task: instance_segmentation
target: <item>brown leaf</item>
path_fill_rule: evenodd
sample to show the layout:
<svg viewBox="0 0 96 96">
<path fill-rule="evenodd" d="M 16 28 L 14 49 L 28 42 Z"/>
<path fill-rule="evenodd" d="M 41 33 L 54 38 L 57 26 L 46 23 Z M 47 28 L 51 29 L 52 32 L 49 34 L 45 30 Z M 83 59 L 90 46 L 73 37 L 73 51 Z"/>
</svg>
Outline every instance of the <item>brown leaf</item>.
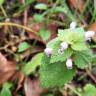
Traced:
<svg viewBox="0 0 96 96">
<path fill-rule="evenodd" d="M 23 85 L 24 79 L 25 77 L 23 73 L 18 71 L 17 71 L 13 77 L 12 76 L 11 81 L 19 80 L 18 81 L 17 87 L 14 93 L 15 94 L 17 94 L 17 92 Z M 15 95 L 14 94 L 14 96 L 15 96 Z"/>
<path fill-rule="evenodd" d="M 94 24 L 91 24 L 88 30 L 95 31 L 96 33 L 96 22 L 92 23 Z M 95 43 L 96 41 L 96 35 L 92 38 Z"/>
<path fill-rule="evenodd" d="M 26 96 L 40 96 L 40 94 L 42 91 L 41 87 L 40 89 L 39 81 L 36 79 L 32 80 L 28 78 L 26 78 L 24 84 L 24 88 Z"/>
<path fill-rule="evenodd" d="M 89 30 L 95 31 L 96 33 L 96 22 L 94 22 L 94 23 L 90 25 Z"/>
<path fill-rule="evenodd" d="M 84 0 L 68 0 L 70 4 L 70 6 L 71 6 L 77 9 L 81 12 L 83 11 L 84 7 Z"/>
<path fill-rule="evenodd" d="M 15 73 L 16 69 L 16 64 L 12 61 L 8 61 L 0 52 L 0 84 L 1 84 L 10 79 L 10 76 L 11 78 L 14 73 Z"/>
<path fill-rule="evenodd" d="M 48 25 L 47 23 L 47 28 L 50 30 L 51 34 L 51 36 L 49 40 L 51 40 L 56 37 L 57 31 L 58 26 L 54 23 L 49 23 Z"/>
</svg>

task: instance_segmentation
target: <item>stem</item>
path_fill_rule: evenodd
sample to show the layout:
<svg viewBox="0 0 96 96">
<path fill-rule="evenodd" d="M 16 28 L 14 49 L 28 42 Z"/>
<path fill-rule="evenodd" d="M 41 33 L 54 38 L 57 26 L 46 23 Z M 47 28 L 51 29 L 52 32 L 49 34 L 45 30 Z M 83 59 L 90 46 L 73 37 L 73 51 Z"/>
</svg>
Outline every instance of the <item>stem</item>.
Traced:
<svg viewBox="0 0 96 96">
<path fill-rule="evenodd" d="M 0 26 L 14 26 L 25 29 L 26 30 L 35 34 L 36 35 L 38 35 L 37 32 L 27 27 L 16 23 L 8 22 L 3 22 L 5 23 L 1 22 L 0 21 Z"/>
<path fill-rule="evenodd" d="M 94 82 L 96 85 L 96 79 L 92 74 L 89 69 L 86 69 L 86 72 Z"/>
<path fill-rule="evenodd" d="M 73 92 L 79 96 L 81 96 L 81 94 L 72 87 L 70 85 L 66 84 L 66 87 L 73 91 Z"/>
<path fill-rule="evenodd" d="M 5 17 L 6 19 L 8 17 L 3 7 L 4 6 L 0 6 L 1 10 Z"/>
</svg>

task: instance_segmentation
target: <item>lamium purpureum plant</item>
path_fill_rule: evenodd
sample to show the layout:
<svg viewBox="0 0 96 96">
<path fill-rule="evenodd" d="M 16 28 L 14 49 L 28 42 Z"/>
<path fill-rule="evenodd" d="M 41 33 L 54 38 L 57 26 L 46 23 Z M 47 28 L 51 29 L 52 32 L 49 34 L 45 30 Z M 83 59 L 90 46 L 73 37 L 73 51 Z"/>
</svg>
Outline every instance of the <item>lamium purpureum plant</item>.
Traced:
<svg viewBox="0 0 96 96">
<path fill-rule="evenodd" d="M 75 76 L 77 68 L 81 69 L 85 69 L 91 64 L 92 56 L 92 52 L 86 40 L 91 40 L 92 36 L 96 35 L 95 34 L 93 31 L 89 31 L 85 32 L 83 28 L 79 27 L 80 28 L 76 28 L 76 24 L 75 23 L 71 23 L 73 24 L 70 24 L 70 29 L 58 30 L 58 34 L 56 38 L 50 41 L 47 45 L 45 51 L 44 49 L 44 54 L 42 58 L 42 63 L 40 67 L 40 75 L 41 85 L 46 88 L 61 87 L 65 84 L 69 82 L 73 79 L 73 76 Z"/>
</svg>

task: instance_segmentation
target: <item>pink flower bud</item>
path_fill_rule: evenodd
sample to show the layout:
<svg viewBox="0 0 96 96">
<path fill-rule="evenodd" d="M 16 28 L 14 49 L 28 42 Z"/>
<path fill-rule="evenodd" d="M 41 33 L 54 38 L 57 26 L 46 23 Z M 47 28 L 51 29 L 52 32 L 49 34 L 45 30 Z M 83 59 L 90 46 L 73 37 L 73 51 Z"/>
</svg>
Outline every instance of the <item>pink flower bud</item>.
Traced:
<svg viewBox="0 0 96 96">
<path fill-rule="evenodd" d="M 71 22 L 70 25 L 71 30 L 72 29 L 76 28 L 76 24 L 77 26 L 76 22 Z"/>
<path fill-rule="evenodd" d="M 66 42 L 62 42 L 60 45 L 62 50 L 64 50 L 68 48 L 68 43 Z"/>
<path fill-rule="evenodd" d="M 52 50 L 54 49 L 50 48 L 46 48 L 44 51 L 44 53 L 48 56 L 46 57 L 50 57 L 52 54 Z"/>
<path fill-rule="evenodd" d="M 85 34 L 85 40 L 91 40 L 89 39 L 95 35 L 95 32 L 93 31 L 87 31 Z"/>
<path fill-rule="evenodd" d="M 72 69 L 72 64 L 73 66 L 72 59 L 69 58 L 68 60 L 67 58 L 66 65 L 68 69 Z"/>
</svg>

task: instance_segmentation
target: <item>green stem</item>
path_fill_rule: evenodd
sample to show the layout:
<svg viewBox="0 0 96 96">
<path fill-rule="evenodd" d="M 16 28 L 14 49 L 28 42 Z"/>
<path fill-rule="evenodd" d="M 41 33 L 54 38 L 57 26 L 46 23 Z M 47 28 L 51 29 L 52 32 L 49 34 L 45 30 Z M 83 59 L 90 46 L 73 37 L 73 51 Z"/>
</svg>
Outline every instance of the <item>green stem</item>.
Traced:
<svg viewBox="0 0 96 96">
<path fill-rule="evenodd" d="M 72 87 L 70 85 L 66 84 L 66 87 L 73 91 L 73 92 L 79 96 L 81 96 L 81 94 L 76 90 Z"/>
<path fill-rule="evenodd" d="M 35 34 L 36 35 L 37 35 L 39 34 L 35 31 L 27 27 L 16 23 L 8 22 L 0 22 L 0 26 L 13 26 L 25 29 L 26 30 Z"/>
<path fill-rule="evenodd" d="M 0 6 L 1 10 L 5 17 L 6 19 L 8 17 L 3 7 L 4 6 Z"/>
</svg>

